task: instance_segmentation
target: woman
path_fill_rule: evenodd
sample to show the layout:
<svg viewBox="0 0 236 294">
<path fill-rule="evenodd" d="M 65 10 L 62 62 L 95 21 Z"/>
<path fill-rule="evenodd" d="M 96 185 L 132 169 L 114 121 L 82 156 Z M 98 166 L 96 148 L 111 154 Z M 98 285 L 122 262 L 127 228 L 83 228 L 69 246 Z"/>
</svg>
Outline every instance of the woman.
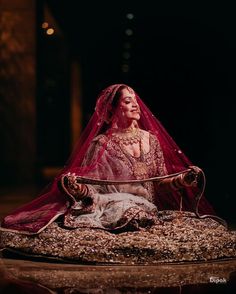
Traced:
<svg viewBox="0 0 236 294">
<path fill-rule="evenodd" d="M 232 234 L 218 222 L 213 220 L 215 212 L 203 196 L 200 202 L 201 190 L 201 178 L 204 174 L 199 168 L 192 165 L 158 121 L 133 90 L 125 84 L 115 84 L 102 91 L 98 98 L 95 111 L 70 159 L 62 172 L 39 198 L 12 213 L 4 218 L 1 225 L 2 235 L 2 248 L 14 248 L 32 254 L 47 256 L 53 256 L 83 261 L 96 262 L 124 262 L 124 251 L 119 247 L 114 251 L 114 242 L 123 244 L 124 233 L 129 234 L 134 246 L 140 247 L 140 242 L 133 237 L 149 233 L 147 240 L 142 246 L 146 246 L 157 237 L 156 231 L 166 234 L 168 230 L 173 233 L 174 228 L 163 229 L 168 224 L 175 225 L 181 220 L 180 228 L 195 231 L 190 225 L 202 229 L 207 227 L 215 230 L 223 236 L 219 244 L 225 245 L 223 239 L 235 244 L 235 233 Z M 51 248 L 45 235 L 56 239 L 59 235 L 61 240 L 55 239 Z M 105 244 L 97 244 L 96 238 L 106 243 L 107 254 L 102 253 Z M 62 253 L 57 253 L 63 241 L 66 248 Z M 236 253 L 230 251 L 223 254 L 228 257 Z M 133 258 L 126 258 L 126 263 L 133 262 Z M 200 214 L 213 217 L 203 219 Z M 155 257 L 154 262 L 161 261 L 160 257 Z M 75 252 L 71 244 L 77 244 Z M 129 232 L 134 231 L 140 235 L 133 235 Z M 68 236 L 73 242 L 68 243 Z M 199 254 L 193 258 L 199 259 Z M 106 255 L 113 256 L 112 260 Z M 142 254 L 137 256 L 142 259 Z"/>
<path fill-rule="evenodd" d="M 166 180 L 162 180 L 157 189 L 155 189 L 153 182 L 133 183 L 130 181 L 135 180 L 152 178 L 156 176 L 164 176 L 168 174 L 161 146 L 157 137 L 149 131 L 140 128 L 138 123 L 140 119 L 141 112 L 135 92 L 129 87 L 124 85 L 116 85 L 114 89 L 118 88 L 113 98 L 106 102 L 110 106 L 105 119 L 108 124 L 108 128 L 104 133 L 99 135 L 94 138 L 84 159 L 81 165 L 86 167 L 94 165 L 85 174 L 90 178 L 112 180 L 120 180 L 122 184 L 110 185 L 91 185 L 81 184 L 79 178 L 75 175 L 82 173 L 78 171 L 64 175 L 61 180 L 63 189 L 72 199 L 73 205 L 66 215 L 64 221 L 64 225 L 71 227 L 79 227 L 83 226 L 107 229 L 119 229 L 127 224 L 130 230 L 131 226 L 157 221 L 157 208 L 156 206 L 158 191 L 164 190 L 175 191 L 186 186 L 195 186 L 197 176 L 200 171 L 197 167 L 193 167 L 188 171 L 175 177 Z M 129 184 L 123 184 L 122 180 L 126 181 L 130 180 Z M 89 208 L 89 214 L 85 213 Z M 177 199 L 177 206 L 180 199 Z M 100 99 L 97 104 L 101 103 Z"/>
</svg>

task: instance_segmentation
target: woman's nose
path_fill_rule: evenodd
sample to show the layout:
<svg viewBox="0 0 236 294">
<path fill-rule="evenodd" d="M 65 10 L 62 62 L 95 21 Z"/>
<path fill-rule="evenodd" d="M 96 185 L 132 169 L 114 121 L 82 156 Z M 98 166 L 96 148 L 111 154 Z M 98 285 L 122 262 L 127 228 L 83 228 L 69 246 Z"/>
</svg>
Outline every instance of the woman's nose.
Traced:
<svg viewBox="0 0 236 294">
<path fill-rule="evenodd" d="M 134 108 L 137 108 L 138 106 L 137 102 L 134 101 L 132 104 L 133 109 Z"/>
</svg>

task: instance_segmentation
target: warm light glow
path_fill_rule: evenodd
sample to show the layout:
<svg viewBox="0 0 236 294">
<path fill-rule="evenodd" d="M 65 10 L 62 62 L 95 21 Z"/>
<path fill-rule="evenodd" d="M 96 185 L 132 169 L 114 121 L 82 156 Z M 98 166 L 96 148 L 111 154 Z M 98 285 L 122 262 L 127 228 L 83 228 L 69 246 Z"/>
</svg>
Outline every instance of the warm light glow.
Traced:
<svg viewBox="0 0 236 294">
<path fill-rule="evenodd" d="M 52 28 L 48 28 L 50 29 L 47 29 L 46 33 L 49 35 L 55 34 L 54 33 L 54 29 Z"/>
<path fill-rule="evenodd" d="M 49 24 L 47 22 L 43 22 L 42 25 L 43 30 L 44 29 L 48 28 Z"/>
<path fill-rule="evenodd" d="M 127 33 L 125 34 L 129 36 L 133 35 L 133 30 L 131 29 L 126 29 L 125 33 Z"/>
<path fill-rule="evenodd" d="M 126 15 L 127 19 L 132 20 L 134 18 L 134 14 L 133 13 L 129 13 L 127 14 Z"/>
</svg>

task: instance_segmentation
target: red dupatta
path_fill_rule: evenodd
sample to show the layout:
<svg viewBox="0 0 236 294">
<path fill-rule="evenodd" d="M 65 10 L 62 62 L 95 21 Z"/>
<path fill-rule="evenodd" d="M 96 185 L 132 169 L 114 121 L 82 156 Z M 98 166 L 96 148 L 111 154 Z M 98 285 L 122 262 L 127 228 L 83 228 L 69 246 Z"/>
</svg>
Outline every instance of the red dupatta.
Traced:
<svg viewBox="0 0 236 294">
<path fill-rule="evenodd" d="M 78 175 L 87 177 L 99 162 L 102 157 L 103 149 L 91 165 L 82 167 L 82 163 L 89 147 L 94 138 L 108 129 L 112 115 L 112 104 L 119 90 L 123 87 L 129 87 L 123 84 L 115 84 L 104 89 L 98 97 L 94 114 L 92 116 L 81 136 L 64 168 L 48 187 L 46 187 L 40 195 L 36 199 L 29 203 L 24 205 L 5 217 L 1 223 L 1 230 L 15 231 L 27 234 L 35 234 L 41 232 L 45 227 L 67 211 L 70 205 L 71 200 L 60 188 L 58 184 L 62 175 L 68 172 L 76 172 Z M 141 112 L 141 116 L 138 123 L 140 128 L 150 132 L 155 135 L 159 142 L 162 150 L 168 175 L 183 171 L 193 164 L 181 150 L 159 121 L 148 108 L 137 94 L 135 93 Z M 158 194 L 156 201 L 159 210 L 168 209 L 178 210 L 180 203 L 180 197 L 177 192 L 173 191 L 170 193 L 166 193 L 162 195 Z M 186 188 L 183 192 L 182 202 L 181 204 L 183 210 L 193 211 L 193 204 L 198 188 Z M 213 209 L 204 196 L 199 204 L 199 214 L 215 214 Z M 113 175 L 113 178 L 109 178 L 115 180 L 117 176 Z M 107 145 L 104 144 L 104 151 Z M 122 180 L 130 180 L 126 178 Z"/>
</svg>

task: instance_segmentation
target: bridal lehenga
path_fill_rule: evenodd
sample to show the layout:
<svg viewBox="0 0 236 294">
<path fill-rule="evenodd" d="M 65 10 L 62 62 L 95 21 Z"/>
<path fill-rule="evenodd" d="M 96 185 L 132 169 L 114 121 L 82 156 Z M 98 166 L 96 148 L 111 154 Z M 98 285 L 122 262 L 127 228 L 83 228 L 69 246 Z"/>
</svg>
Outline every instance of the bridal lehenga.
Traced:
<svg viewBox="0 0 236 294">
<path fill-rule="evenodd" d="M 204 195 L 204 172 L 192 164 L 134 91 L 126 85 L 118 84 L 109 87 L 102 91 L 98 98 L 95 111 L 71 157 L 63 170 L 45 190 L 34 200 L 6 216 L 1 223 L 1 239 L 0 243 L 3 253 L 16 253 L 24 256 L 84 264 L 118 264 L 127 265 L 193 262 L 216 261 L 236 258 L 236 231 L 229 230 L 225 221 L 218 217 Z M 132 128 L 120 128 L 114 115 L 119 107 L 119 102 L 114 101 L 121 99 L 123 88 L 131 93 L 128 99 L 135 97 L 138 107 L 135 124 Z"/>
</svg>

